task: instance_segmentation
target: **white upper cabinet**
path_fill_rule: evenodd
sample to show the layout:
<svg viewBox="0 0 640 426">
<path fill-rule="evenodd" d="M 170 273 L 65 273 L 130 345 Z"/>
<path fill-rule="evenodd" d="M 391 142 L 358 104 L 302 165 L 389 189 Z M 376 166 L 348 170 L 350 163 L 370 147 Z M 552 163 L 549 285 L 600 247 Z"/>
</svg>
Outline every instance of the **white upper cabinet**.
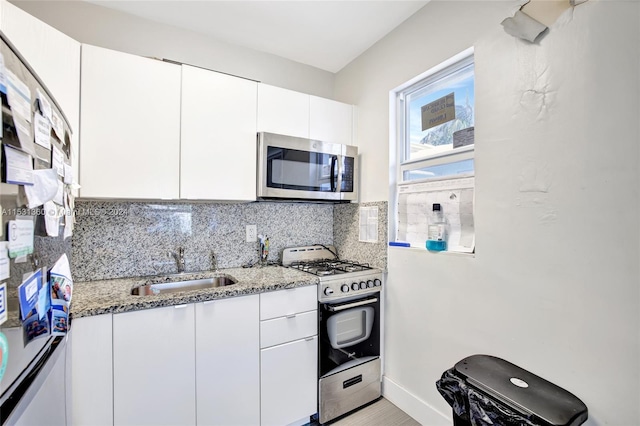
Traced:
<svg viewBox="0 0 640 426">
<path fill-rule="evenodd" d="M 314 96 L 310 96 L 310 114 L 309 135 L 310 139 L 319 140 L 326 142 L 352 145 L 353 121 L 353 106 L 332 100 Z"/>
<path fill-rule="evenodd" d="M 181 66 L 88 45 L 82 45 L 81 106 L 81 139 L 80 196 L 92 198 L 179 199 L 180 113 Z"/>
<path fill-rule="evenodd" d="M 69 122 L 72 132 L 72 162 L 75 180 L 78 181 L 78 165 L 80 93 L 80 43 L 8 2 L 2 1 L 0 4 L 2 12 L 0 20 L 0 28 L 10 41 L 38 75 L 59 105 Z"/>
<path fill-rule="evenodd" d="M 190 66 L 182 65 L 181 149 L 180 164 L 180 199 L 203 199 L 252 201 L 256 199 L 256 131 L 257 83 L 252 81 Z"/>
<path fill-rule="evenodd" d="M 281 134 L 305 138 L 309 138 L 309 95 L 277 87 L 264 84 L 259 84 L 258 91 L 258 131 Z"/>
<path fill-rule="evenodd" d="M 258 84 L 258 131 L 282 134 L 334 143 L 353 145 L 353 106 L 328 99 L 301 93 L 265 84 Z"/>
</svg>

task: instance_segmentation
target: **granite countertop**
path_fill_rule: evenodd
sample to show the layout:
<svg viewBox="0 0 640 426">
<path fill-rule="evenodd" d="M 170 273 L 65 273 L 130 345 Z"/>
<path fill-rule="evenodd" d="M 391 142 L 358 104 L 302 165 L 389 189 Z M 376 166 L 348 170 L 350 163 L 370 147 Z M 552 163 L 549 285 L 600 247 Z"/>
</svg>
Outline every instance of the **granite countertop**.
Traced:
<svg viewBox="0 0 640 426">
<path fill-rule="evenodd" d="M 230 297 L 246 295 L 318 284 L 318 278 L 310 274 L 293 269 L 275 266 L 248 268 L 231 268 L 208 272 L 186 273 L 179 276 L 174 275 L 170 281 L 207 278 L 218 276 L 230 276 L 237 280 L 236 284 L 220 287 L 144 296 L 137 296 L 131 295 L 131 288 L 151 282 L 156 283 L 166 282 L 165 276 L 153 277 L 141 277 L 79 282 L 74 284 L 71 312 L 72 318 L 77 318 L 108 313 L 116 313 L 205 301 Z"/>
</svg>

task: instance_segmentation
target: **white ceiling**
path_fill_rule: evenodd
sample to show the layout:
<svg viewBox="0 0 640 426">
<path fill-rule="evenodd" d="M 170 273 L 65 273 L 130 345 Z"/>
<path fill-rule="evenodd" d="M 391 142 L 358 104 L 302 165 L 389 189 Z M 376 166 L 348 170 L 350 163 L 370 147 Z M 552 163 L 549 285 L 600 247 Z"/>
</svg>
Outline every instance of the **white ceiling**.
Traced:
<svg viewBox="0 0 640 426">
<path fill-rule="evenodd" d="M 173 0 L 169 1 L 147 0 L 120 1 L 116 0 L 86 0 L 92 3 L 155 21 L 200 33 L 233 44 L 272 54 L 332 72 L 337 72 L 425 5 L 428 1 L 403 1 L 399 0 L 371 1 L 362 0 L 352 1 L 207 1 Z"/>
</svg>

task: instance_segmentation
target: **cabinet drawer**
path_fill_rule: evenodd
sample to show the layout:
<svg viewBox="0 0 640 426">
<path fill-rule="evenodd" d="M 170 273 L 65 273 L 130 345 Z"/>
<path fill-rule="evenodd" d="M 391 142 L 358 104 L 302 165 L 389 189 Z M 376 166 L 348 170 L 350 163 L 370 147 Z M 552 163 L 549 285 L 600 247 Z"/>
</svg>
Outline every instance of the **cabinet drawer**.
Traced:
<svg viewBox="0 0 640 426">
<path fill-rule="evenodd" d="M 296 313 L 305 312 L 317 309 L 317 285 L 301 287 L 260 294 L 260 319 L 263 320 L 291 315 Z"/>
<path fill-rule="evenodd" d="M 317 310 L 307 312 L 268 320 L 260 322 L 260 334 L 261 348 L 264 348 L 300 339 L 317 334 Z"/>
</svg>

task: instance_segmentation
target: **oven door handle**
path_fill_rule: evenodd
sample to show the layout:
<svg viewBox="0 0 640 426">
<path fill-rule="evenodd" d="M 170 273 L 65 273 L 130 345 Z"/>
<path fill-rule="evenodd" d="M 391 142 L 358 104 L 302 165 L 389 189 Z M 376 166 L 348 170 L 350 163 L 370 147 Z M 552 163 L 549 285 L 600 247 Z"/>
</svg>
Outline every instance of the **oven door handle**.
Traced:
<svg viewBox="0 0 640 426">
<path fill-rule="evenodd" d="M 351 308 L 365 305 L 377 302 L 379 300 L 376 298 L 372 298 L 374 299 L 369 299 L 357 302 L 341 305 L 333 306 L 335 305 L 329 305 L 328 304 L 327 309 L 332 312 L 336 312 Z"/>
</svg>

